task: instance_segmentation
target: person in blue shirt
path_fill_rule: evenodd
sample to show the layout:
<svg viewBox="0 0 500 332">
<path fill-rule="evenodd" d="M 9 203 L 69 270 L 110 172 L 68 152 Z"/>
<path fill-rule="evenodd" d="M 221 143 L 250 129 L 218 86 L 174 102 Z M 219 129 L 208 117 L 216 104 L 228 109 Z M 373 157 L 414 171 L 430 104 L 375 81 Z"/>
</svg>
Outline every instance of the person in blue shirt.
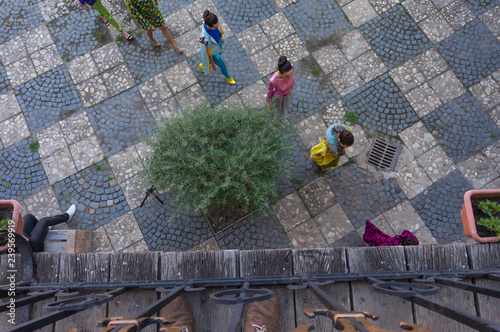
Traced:
<svg viewBox="0 0 500 332">
<path fill-rule="evenodd" d="M 217 16 L 206 9 L 203 15 L 204 22 L 199 41 L 201 45 L 201 53 L 202 63 L 199 65 L 207 76 L 211 69 L 216 71 L 218 66 L 227 81 L 231 84 L 237 84 L 228 72 L 226 65 L 221 56 L 222 50 L 222 45 L 224 41 L 221 36 L 225 33 L 219 23 Z"/>
</svg>

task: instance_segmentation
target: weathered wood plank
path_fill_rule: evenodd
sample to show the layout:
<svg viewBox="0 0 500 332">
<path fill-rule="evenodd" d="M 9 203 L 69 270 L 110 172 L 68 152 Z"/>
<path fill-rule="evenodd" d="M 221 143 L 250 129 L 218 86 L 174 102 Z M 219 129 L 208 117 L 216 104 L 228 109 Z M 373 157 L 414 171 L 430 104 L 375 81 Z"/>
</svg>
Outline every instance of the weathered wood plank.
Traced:
<svg viewBox="0 0 500 332">
<path fill-rule="evenodd" d="M 49 253 L 43 252 L 41 253 L 35 253 L 34 255 L 36 267 L 36 275 L 38 282 L 43 283 L 57 283 L 59 276 L 59 267 L 60 253 Z M 35 318 L 40 317 L 49 313 L 43 309 L 43 305 L 50 303 L 55 301 L 55 298 L 52 298 L 35 303 L 32 308 L 32 314 L 31 319 Z M 54 323 L 36 331 L 49 332 L 53 331 Z"/>
<path fill-rule="evenodd" d="M 109 281 L 109 273 L 110 253 L 76 254 L 63 253 L 60 257 L 60 270 L 59 283 L 70 282 L 104 282 Z M 106 316 L 106 304 L 90 308 L 69 317 L 57 322 L 56 321 L 55 332 L 70 330 L 68 329 L 77 328 L 78 332 L 94 331 L 98 331 L 95 322 L 100 319 Z M 93 292 L 82 291 L 78 296 L 88 295 Z M 94 292 L 95 293 L 103 293 L 101 292 Z"/>
<path fill-rule="evenodd" d="M 345 248 L 337 248 L 333 249 L 294 250 L 293 255 L 294 275 L 324 274 L 333 273 L 344 273 L 348 272 L 347 268 Z M 330 319 L 325 317 L 309 318 L 304 315 L 304 310 L 310 308 L 318 307 L 319 308 L 325 308 L 321 301 L 317 298 L 311 290 L 295 290 L 295 303 L 296 325 L 313 324 L 316 331 L 333 331 L 333 325 Z M 342 305 L 346 310 L 350 310 L 349 287 L 349 283 L 337 283 L 321 287 L 326 293 Z"/>
<path fill-rule="evenodd" d="M 464 244 L 451 244 L 439 246 L 410 246 L 405 248 L 409 270 L 456 270 L 469 268 L 467 251 Z M 427 327 L 435 331 L 449 332 L 464 331 L 474 331 L 463 324 L 415 304 L 415 313 L 416 323 Z M 440 289 L 440 293 L 428 297 L 455 307 L 476 315 L 475 305 L 473 293 L 454 288 L 447 286 L 439 285 Z M 467 282 L 471 280 L 463 280 Z"/>
<path fill-rule="evenodd" d="M 399 323 L 403 321 L 412 323 L 414 319 L 412 311 L 411 303 L 399 298 L 382 294 L 374 290 L 370 284 L 363 282 L 352 282 L 352 294 L 354 310 L 372 312 L 380 315 L 380 319 L 373 324 L 377 326 L 386 329 L 399 330 Z M 394 247 L 349 248 L 347 249 L 349 272 L 398 271 L 406 271 L 404 247 L 400 246 Z"/>
<path fill-rule="evenodd" d="M 489 244 L 479 244 L 467 246 L 467 250 L 470 257 L 471 268 L 476 269 L 500 269 L 500 243 L 491 243 Z M 480 317 L 493 321 L 500 322 L 499 312 L 500 304 L 500 299 L 479 294 L 477 299 L 478 303 Z M 500 282 L 482 279 L 476 279 L 475 283 L 480 286 L 490 287 L 500 289 Z"/>
<path fill-rule="evenodd" d="M 68 234 L 68 230 L 49 230 L 46 237 L 45 241 L 65 241 L 67 238 Z"/>
<path fill-rule="evenodd" d="M 256 250 L 252 251 L 244 251 L 240 252 L 240 273 L 241 277 L 263 276 L 280 276 L 293 274 L 293 261 L 292 250 Z M 271 286 L 267 288 L 273 291 L 277 298 L 280 311 L 279 327 L 279 331 L 287 332 L 292 331 L 295 327 L 294 291 L 282 286 Z"/>
<path fill-rule="evenodd" d="M 159 252 L 146 252 L 144 253 L 120 253 L 111 255 L 110 260 L 110 281 L 154 280 L 158 280 L 158 276 Z M 137 289 L 126 293 L 117 297 L 113 301 L 108 304 L 108 317 L 119 316 L 129 317 L 137 313 L 145 308 L 153 302 L 157 300 L 157 292 L 154 290 L 145 290 Z M 152 325 L 143 330 L 152 332 L 157 330 L 156 325 Z"/>
<path fill-rule="evenodd" d="M 161 279 L 167 279 L 171 280 L 178 279 L 201 278 L 230 278 L 239 277 L 239 255 L 238 251 L 230 250 L 232 251 L 203 251 L 181 252 L 170 252 L 161 254 Z M 228 306 L 213 303 L 209 298 L 209 294 L 225 289 L 223 288 L 213 288 L 206 291 L 188 294 L 184 294 L 191 307 L 195 320 L 195 331 L 222 331 L 226 329 L 230 320 L 232 309 Z"/>
<path fill-rule="evenodd" d="M 62 242 L 63 241 L 52 242 L 54 241 L 48 241 L 44 243 L 45 251 L 45 252 L 56 253 L 66 252 L 66 241 Z"/>
</svg>

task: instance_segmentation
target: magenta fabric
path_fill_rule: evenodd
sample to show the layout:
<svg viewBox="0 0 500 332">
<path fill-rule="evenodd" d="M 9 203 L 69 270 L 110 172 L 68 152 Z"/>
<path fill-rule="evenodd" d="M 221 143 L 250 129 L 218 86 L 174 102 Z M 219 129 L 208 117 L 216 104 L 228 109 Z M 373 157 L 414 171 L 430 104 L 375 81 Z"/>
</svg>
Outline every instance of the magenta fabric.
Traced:
<svg viewBox="0 0 500 332">
<path fill-rule="evenodd" d="M 267 99 L 268 102 L 271 101 L 273 96 L 275 95 L 279 97 L 283 97 L 289 94 L 293 88 L 294 82 L 294 78 L 293 73 L 289 79 L 280 78 L 276 76 L 276 72 L 272 74 L 272 75 L 268 82 Z M 291 68 L 294 68 L 293 64 Z"/>
<path fill-rule="evenodd" d="M 367 219 L 365 227 L 365 232 L 363 236 L 363 241 L 368 244 L 373 244 L 373 246 L 387 246 L 402 245 L 404 238 L 413 238 L 418 246 L 419 241 L 409 230 L 405 230 L 399 235 L 392 237 L 386 234 L 381 231 Z"/>
</svg>

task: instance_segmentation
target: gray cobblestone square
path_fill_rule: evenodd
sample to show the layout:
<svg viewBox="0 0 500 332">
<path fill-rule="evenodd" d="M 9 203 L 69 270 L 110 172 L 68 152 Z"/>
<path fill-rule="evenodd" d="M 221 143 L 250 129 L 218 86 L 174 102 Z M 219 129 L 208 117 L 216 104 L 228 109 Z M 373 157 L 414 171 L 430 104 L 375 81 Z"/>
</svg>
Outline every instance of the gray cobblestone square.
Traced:
<svg viewBox="0 0 500 332">
<path fill-rule="evenodd" d="M 209 101 L 199 84 L 196 84 L 178 93 L 175 97 L 180 109 L 193 108 L 205 102 Z"/>
<path fill-rule="evenodd" d="M 10 2 L 7 5 L 3 6 L 2 15 L 0 19 L 0 44 L 13 38 L 39 25 L 44 23 L 43 17 L 37 3 L 29 0 L 18 0 L 20 1 Z"/>
<path fill-rule="evenodd" d="M 30 213 L 36 216 L 51 216 L 59 214 L 62 212 L 59 206 L 55 195 L 52 189 L 49 187 L 29 197 L 24 198 L 20 203 L 23 216 L 24 214 Z"/>
<path fill-rule="evenodd" d="M 296 62 L 303 58 L 304 58 L 310 55 L 305 45 L 298 36 L 296 33 L 282 40 L 278 43 L 274 45 L 275 48 L 280 55 L 286 54 L 287 57 L 290 62 Z M 276 62 L 277 64 L 277 59 Z"/>
<path fill-rule="evenodd" d="M 21 112 L 21 108 L 20 108 L 15 95 L 12 91 L 7 92 L 7 93 L 0 95 L 0 121 L 6 120 L 7 119 Z"/>
<path fill-rule="evenodd" d="M 274 48 L 275 47 L 270 46 L 250 56 L 250 60 L 257 71 L 260 77 L 264 77 L 270 74 L 275 72 L 277 69 L 277 62 L 279 55 Z"/>
<path fill-rule="evenodd" d="M 195 22 L 186 8 L 177 11 L 165 17 L 165 23 L 169 30 L 172 36 L 175 37 L 182 35 L 192 29 L 196 26 Z"/>
<path fill-rule="evenodd" d="M 123 64 L 111 70 L 104 72 L 101 76 L 107 89 L 109 95 L 112 96 L 116 95 L 134 86 L 135 84 L 134 80 L 126 64 Z"/>
<path fill-rule="evenodd" d="M 98 69 L 90 54 L 87 53 L 70 61 L 67 65 L 68 70 L 73 80 L 76 84 L 80 83 L 98 74 Z"/>
<path fill-rule="evenodd" d="M 415 157 L 418 157 L 433 147 L 437 145 L 437 143 L 433 136 L 425 127 L 423 123 L 420 121 L 410 127 L 401 132 L 399 136 L 402 140 L 406 146 Z"/>
<path fill-rule="evenodd" d="M 365 52 L 371 49 L 370 46 L 358 30 L 352 30 L 341 38 L 340 47 L 347 58 L 347 59 L 351 61 Z"/>
<path fill-rule="evenodd" d="M 64 147 L 49 155 L 41 160 L 41 162 L 47 175 L 49 183 L 53 184 L 62 180 L 78 171 L 68 148 Z"/>
<path fill-rule="evenodd" d="M 288 232 L 287 234 L 294 248 L 298 249 L 303 248 L 324 248 L 328 246 L 328 244 L 317 225 L 313 220 L 310 220 L 298 226 L 294 229 Z"/>
<path fill-rule="evenodd" d="M 68 145 L 70 145 L 93 135 L 93 129 L 89 119 L 85 110 L 81 112 L 77 113 L 66 119 L 59 122 L 60 127 L 63 135 Z"/>
<path fill-rule="evenodd" d="M 415 196 L 419 194 L 432 185 L 432 181 L 426 174 L 416 161 L 412 161 L 398 171 L 398 176 L 397 181 L 402 190 L 406 196 L 410 199 L 414 198 Z"/>
<path fill-rule="evenodd" d="M 498 165 L 494 163 L 489 159 L 485 157 L 482 153 L 479 153 L 466 160 L 459 163 L 458 168 L 474 189 L 479 189 L 483 187 L 494 179 L 499 176 Z"/>
<path fill-rule="evenodd" d="M 368 0 L 355 0 L 347 4 L 342 9 L 349 19 L 352 24 L 356 27 L 358 27 L 363 24 L 369 21 L 377 16 L 377 14 L 372 6 Z"/>
<path fill-rule="evenodd" d="M 135 209 L 135 208 L 139 207 L 144 197 L 146 190 L 144 187 L 144 179 L 138 176 L 139 175 L 135 175 L 123 181 L 118 181 L 127 201 L 127 202 L 131 209 Z"/>
<path fill-rule="evenodd" d="M 349 63 L 344 66 L 339 68 L 332 73 L 331 77 L 331 81 L 336 90 L 343 96 L 352 92 L 357 89 L 361 87 L 364 83 L 356 70 L 352 64 Z"/>
<path fill-rule="evenodd" d="M 400 0 L 369 0 L 375 10 L 378 14 L 381 14 L 385 12 L 397 4 L 400 3 Z"/>
<path fill-rule="evenodd" d="M 416 231 L 422 227 L 425 227 L 425 224 L 409 201 L 405 201 L 382 214 L 385 218 L 395 233 L 399 235 L 401 233 L 405 230 L 408 230 L 412 232 Z"/>
<path fill-rule="evenodd" d="M 335 205 L 329 208 L 324 212 L 318 215 L 313 219 L 329 246 L 330 245 L 339 240 L 350 233 L 354 230 L 353 226 L 339 204 L 335 204 Z"/>
<path fill-rule="evenodd" d="M 431 180 L 434 182 L 438 181 L 440 178 L 444 177 L 456 169 L 456 167 L 451 158 L 447 156 L 444 150 L 439 146 L 437 146 L 432 149 L 428 151 L 416 159 L 419 166 L 422 167 Z"/>
<path fill-rule="evenodd" d="M 82 170 L 97 162 L 98 162 L 104 158 L 104 154 L 97 137 L 93 135 L 70 146 L 69 148 L 74 161 L 76 166 L 78 170 Z"/>
<path fill-rule="evenodd" d="M 454 29 L 458 29 L 467 23 L 475 19 L 476 17 L 472 12 L 465 4 L 462 0 L 455 0 L 449 4 L 441 10 L 441 12 L 447 21 Z"/>
<path fill-rule="evenodd" d="M 163 73 L 167 81 L 169 86 L 172 90 L 174 94 L 175 94 L 198 82 L 193 72 L 186 61 L 183 61 L 168 69 Z"/>
<path fill-rule="evenodd" d="M 433 88 L 429 84 L 425 83 L 422 85 L 417 87 L 410 91 L 405 94 L 405 96 L 410 103 L 412 107 L 417 113 L 420 118 L 421 118 L 435 110 L 437 108 L 443 105 L 441 101 Z"/>
<path fill-rule="evenodd" d="M 99 72 L 102 72 L 109 69 L 114 67 L 124 62 L 124 58 L 120 50 L 115 42 L 111 42 L 99 48 L 92 51 L 91 53 L 96 65 Z"/>
<path fill-rule="evenodd" d="M 6 66 L 10 64 L 14 63 L 28 56 L 28 53 L 22 40 L 21 36 L 18 36 L 0 45 L 0 59 L 3 65 Z"/>
<path fill-rule="evenodd" d="M 344 55 L 340 48 L 335 45 L 328 45 L 321 48 L 317 51 L 312 53 L 313 56 L 323 71 L 327 74 L 331 73 L 333 71 L 338 69 L 346 64 L 348 60 Z"/>
<path fill-rule="evenodd" d="M 480 15 L 479 17 L 488 29 L 493 35 L 498 37 L 500 34 L 500 26 L 499 22 L 500 10 L 500 6 L 496 6 Z"/>
<path fill-rule="evenodd" d="M 254 54 L 262 49 L 271 45 L 269 38 L 264 34 L 264 32 L 259 24 L 256 24 L 244 30 L 236 35 L 237 38 L 240 43 L 248 56 L 250 56 Z"/>
<path fill-rule="evenodd" d="M 200 52 L 200 48 L 199 39 L 201 29 L 200 27 L 196 27 L 180 36 L 173 39 L 177 45 L 184 49 L 184 55 L 189 58 Z M 226 31 L 225 38 L 227 33 Z"/>
<path fill-rule="evenodd" d="M 46 157 L 51 155 L 57 151 L 63 148 L 67 147 L 67 145 L 61 130 L 60 125 L 57 123 L 41 131 L 36 134 L 36 138 L 39 143 L 39 148 L 38 152 L 41 157 Z"/>
<path fill-rule="evenodd" d="M 149 109 L 157 124 L 160 124 L 162 118 L 170 118 L 176 116 L 181 116 L 181 109 L 179 104 L 173 96 L 155 106 L 150 108 Z"/>
<path fill-rule="evenodd" d="M 5 148 L 9 146 L 18 142 L 29 136 L 30 134 L 25 118 L 23 114 L 18 114 L 0 123 L 0 127 L 3 129 L 0 133 L 0 140 Z"/>
<path fill-rule="evenodd" d="M 492 78 L 491 76 L 488 76 L 475 85 L 470 87 L 470 91 L 478 102 L 486 109 L 489 109 L 494 106 L 500 103 L 500 83 Z"/>
<path fill-rule="evenodd" d="M 327 127 L 323 121 L 321 116 L 318 112 L 301 121 L 294 126 L 299 130 L 299 135 L 306 148 L 310 150 L 313 146 L 318 144 L 320 140 L 324 137 Z"/>
<path fill-rule="evenodd" d="M 453 29 L 448 23 L 442 14 L 438 12 L 438 13 L 433 14 L 427 18 L 423 21 L 419 23 L 419 26 L 422 30 L 433 43 L 438 43 L 442 41 L 453 33 Z"/>
<path fill-rule="evenodd" d="M 267 106 L 266 100 L 267 94 L 267 87 L 262 80 L 258 80 L 255 83 L 239 91 L 238 94 L 243 104 L 248 107 L 252 107 L 256 108 L 263 107 Z"/>
<path fill-rule="evenodd" d="M 411 59 L 400 66 L 395 68 L 390 71 L 390 74 L 394 81 L 398 86 L 404 93 L 414 88 L 423 83 L 425 79 L 423 74 Z"/>
<path fill-rule="evenodd" d="M 261 0 L 258 4 L 242 0 L 214 0 L 215 3 L 221 14 L 225 19 L 234 33 L 238 33 L 253 25 L 258 23 L 274 15 L 277 11 L 277 7 L 273 0 Z"/>
<path fill-rule="evenodd" d="M 355 68 L 358 72 L 361 78 L 367 83 L 386 72 L 388 69 L 374 51 L 368 51 L 356 59 L 352 62 Z"/>
<path fill-rule="evenodd" d="M 125 214 L 119 217 L 112 220 L 107 224 L 103 226 L 116 253 L 143 239 L 142 233 L 131 210 Z"/>
<path fill-rule="evenodd" d="M 297 32 L 295 30 L 286 17 L 282 12 L 278 12 L 278 13 L 267 19 L 259 23 L 259 24 L 267 37 L 272 44 L 277 44 L 281 40 L 287 38 Z"/>
<path fill-rule="evenodd" d="M 142 164 L 138 161 L 140 157 L 134 146 L 131 146 L 109 157 L 108 161 L 115 175 L 118 182 L 121 183 L 131 177 L 136 175 L 141 172 L 143 168 Z"/>
<path fill-rule="evenodd" d="M 431 48 L 414 59 L 414 63 L 425 77 L 428 80 L 433 78 L 437 75 L 442 73 L 448 69 L 448 65 L 442 56 L 437 52 L 435 48 Z"/>
<path fill-rule="evenodd" d="M 163 73 L 161 73 L 147 80 L 139 85 L 138 88 L 148 108 L 150 108 L 171 97 L 172 93 L 169 87 L 166 79 Z"/>
<path fill-rule="evenodd" d="M 439 97 L 441 101 L 445 104 L 455 99 L 465 93 L 466 91 L 465 89 L 452 70 L 449 70 L 443 74 L 438 76 L 429 82 L 429 83 L 433 89 Z"/>
<path fill-rule="evenodd" d="M 109 93 L 104 83 L 103 77 L 97 76 L 89 79 L 75 86 L 78 92 L 83 103 L 83 107 L 90 107 L 94 105 L 98 104 L 109 97 Z"/>
<path fill-rule="evenodd" d="M 308 210 L 314 218 L 315 217 L 337 203 L 334 195 L 324 177 L 320 177 L 313 181 L 299 190 L 299 194 L 305 203 Z"/>
<path fill-rule="evenodd" d="M 30 57 L 33 63 L 38 74 L 44 73 L 58 66 L 63 64 L 63 61 L 55 45 L 51 45 L 36 52 L 31 54 Z"/>
<path fill-rule="evenodd" d="M 20 60 L 5 67 L 6 73 L 10 81 L 11 86 L 14 88 L 20 85 L 29 81 L 37 76 L 36 70 L 29 58 L 26 57 Z"/>
<path fill-rule="evenodd" d="M 275 211 L 276 216 L 282 225 L 285 231 L 289 231 L 293 229 L 302 223 L 306 221 L 311 219 L 311 217 L 298 194 L 296 192 L 278 201 L 273 207 Z"/>
</svg>

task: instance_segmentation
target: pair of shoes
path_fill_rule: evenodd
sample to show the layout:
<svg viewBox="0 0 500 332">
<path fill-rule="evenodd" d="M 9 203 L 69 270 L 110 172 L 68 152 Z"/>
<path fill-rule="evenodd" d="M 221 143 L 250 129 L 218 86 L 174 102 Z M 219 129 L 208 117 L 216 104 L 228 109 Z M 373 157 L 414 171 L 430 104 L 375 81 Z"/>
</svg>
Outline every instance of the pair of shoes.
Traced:
<svg viewBox="0 0 500 332">
<path fill-rule="evenodd" d="M 164 318 L 173 320 L 176 322 L 172 324 L 160 329 L 161 332 L 194 332 L 194 318 L 191 311 L 190 307 L 187 301 L 184 296 L 180 295 L 160 310 L 160 316 Z"/>
<path fill-rule="evenodd" d="M 227 81 L 231 84 L 236 84 L 236 83 L 233 78 L 229 77 L 231 78 L 226 78 Z"/>
<path fill-rule="evenodd" d="M 69 222 L 72 218 L 76 212 L 76 205 L 72 204 L 69 208 L 65 213 L 67 213 L 69 215 L 69 219 L 65 222 Z"/>
<path fill-rule="evenodd" d="M 249 304 L 245 317 L 245 325 L 244 332 L 278 332 L 279 312 L 278 302 L 275 295 L 273 298 L 266 300 Z"/>
</svg>

